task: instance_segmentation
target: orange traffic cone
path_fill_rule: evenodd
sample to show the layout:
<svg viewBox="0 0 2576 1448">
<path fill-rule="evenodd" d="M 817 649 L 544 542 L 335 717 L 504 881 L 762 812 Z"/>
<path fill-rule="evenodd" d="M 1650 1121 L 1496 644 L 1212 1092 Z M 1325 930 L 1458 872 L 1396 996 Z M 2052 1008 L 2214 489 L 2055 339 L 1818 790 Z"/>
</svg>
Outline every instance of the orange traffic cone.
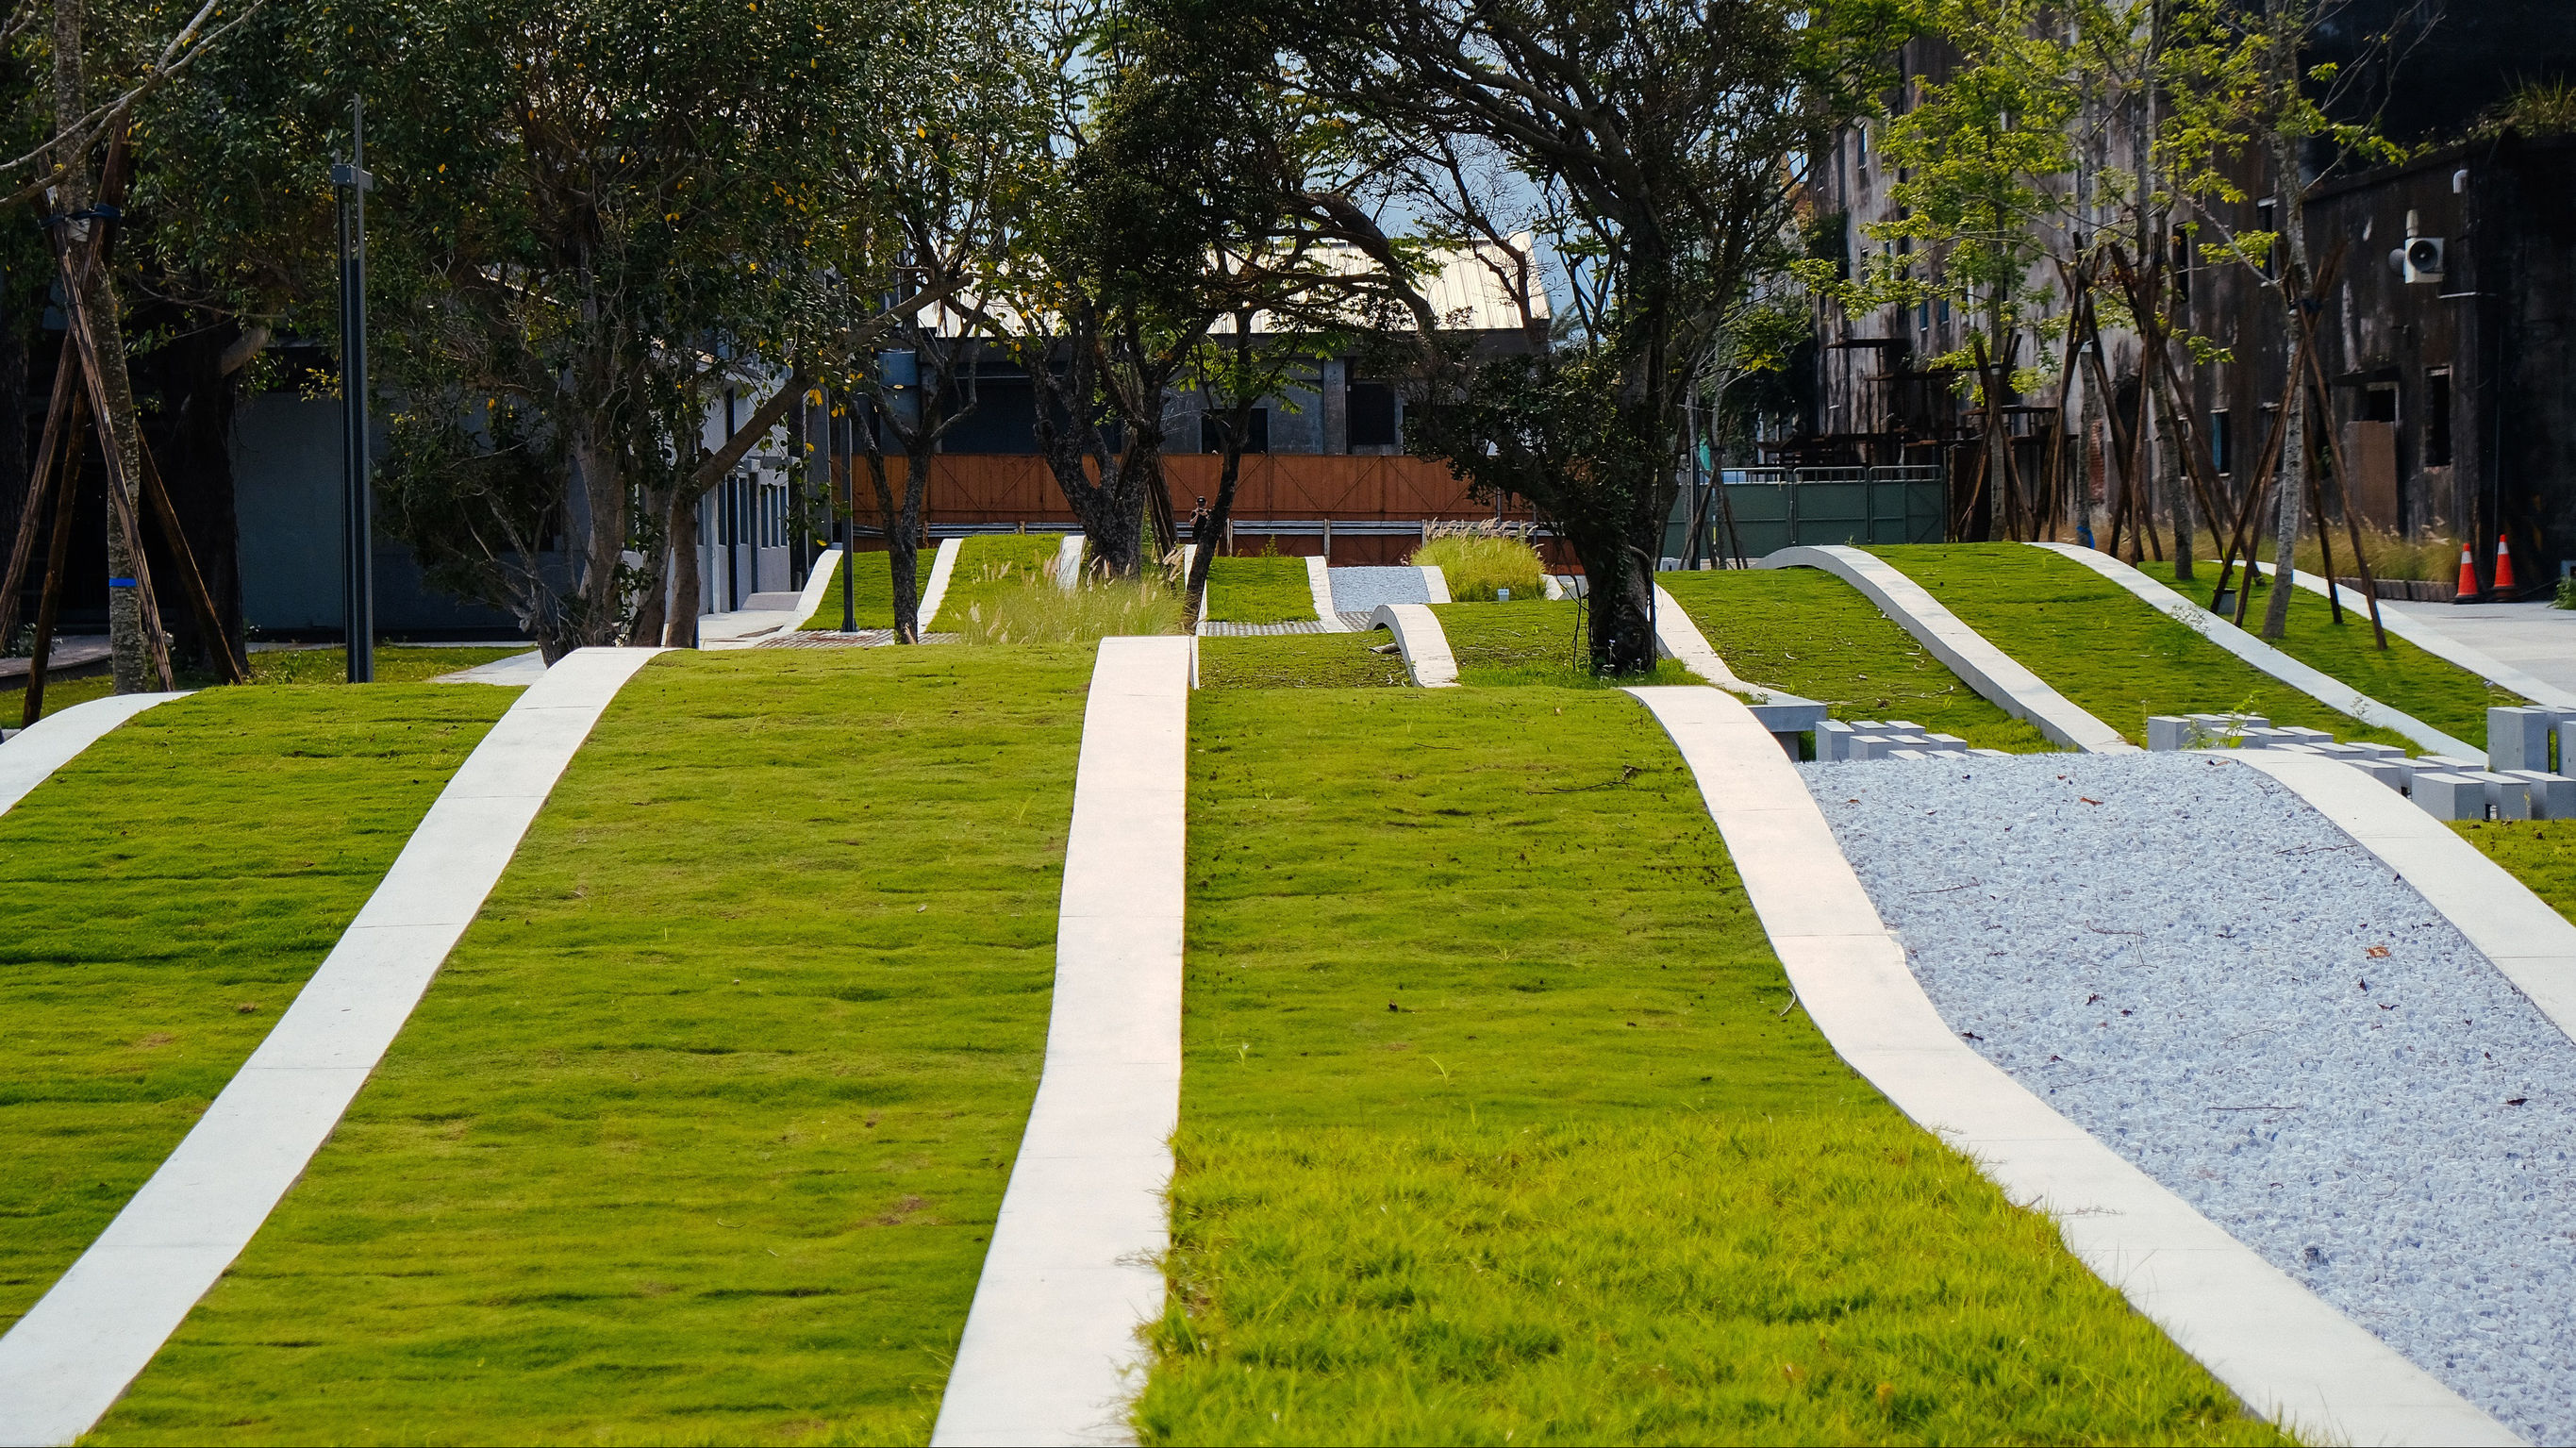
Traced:
<svg viewBox="0 0 2576 1448">
<path fill-rule="evenodd" d="M 2456 592 L 2462 598 L 2475 597 L 2480 591 L 2469 546 L 2464 542 L 2461 552 Z"/>
<path fill-rule="evenodd" d="M 2512 592 L 2515 586 L 2507 539 L 2500 533 L 2494 568 L 2494 588 L 2498 593 Z"/>
</svg>

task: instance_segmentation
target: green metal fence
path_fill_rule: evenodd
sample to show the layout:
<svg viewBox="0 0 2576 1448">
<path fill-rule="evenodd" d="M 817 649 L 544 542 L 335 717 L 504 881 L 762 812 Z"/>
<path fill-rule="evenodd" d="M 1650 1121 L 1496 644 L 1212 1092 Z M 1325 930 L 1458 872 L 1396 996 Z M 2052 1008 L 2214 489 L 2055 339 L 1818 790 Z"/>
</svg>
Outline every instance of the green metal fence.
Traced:
<svg viewBox="0 0 2576 1448">
<path fill-rule="evenodd" d="M 1698 559 L 1733 557 L 1738 548 L 1750 560 L 1793 545 L 1937 543 L 1945 540 L 1947 486 L 1940 466 L 1728 468 L 1698 489 L 1683 489 L 1666 531 L 1667 566 L 1685 566 Z M 1696 549 L 1691 548 L 1691 520 L 1696 506 L 1705 533 Z M 1730 540 L 1725 522 L 1731 510 L 1735 538 Z"/>
</svg>

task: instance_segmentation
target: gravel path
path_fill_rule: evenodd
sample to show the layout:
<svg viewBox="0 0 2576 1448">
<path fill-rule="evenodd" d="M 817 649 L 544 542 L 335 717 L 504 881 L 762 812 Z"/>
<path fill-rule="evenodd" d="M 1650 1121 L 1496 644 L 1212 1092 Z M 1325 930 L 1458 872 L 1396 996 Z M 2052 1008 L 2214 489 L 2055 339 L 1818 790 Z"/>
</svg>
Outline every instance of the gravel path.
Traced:
<svg viewBox="0 0 2576 1448">
<path fill-rule="evenodd" d="M 2576 1047 L 2413 890 L 2297 797 L 2255 771 L 2201 755 L 2030 756 L 1959 763 L 1888 761 L 1801 765 L 1846 853 L 1945 1020 L 1980 1052 L 2257 1251 L 2519 1433 L 2539 1442 L 2576 1442 L 2576 1335 L 2564 1329 L 2576 1291 Z"/>
<path fill-rule="evenodd" d="M 1367 614 L 1382 604 L 1429 603 L 1431 596 L 1418 568 L 1409 566 L 1383 566 L 1375 567 L 1334 567 L 1328 571 L 1336 612 Z"/>
</svg>

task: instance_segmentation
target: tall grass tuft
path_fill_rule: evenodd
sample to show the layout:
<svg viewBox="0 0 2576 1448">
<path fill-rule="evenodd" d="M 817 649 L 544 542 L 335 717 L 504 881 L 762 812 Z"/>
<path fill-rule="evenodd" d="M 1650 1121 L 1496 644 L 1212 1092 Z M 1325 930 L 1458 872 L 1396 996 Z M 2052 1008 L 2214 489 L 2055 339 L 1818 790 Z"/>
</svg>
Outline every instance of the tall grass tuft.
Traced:
<svg viewBox="0 0 2576 1448">
<path fill-rule="evenodd" d="M 1087 642 L 1110 636 L 1168 634 L 1180 631 L 1184 602 L 1163 577 L 1152 573 L 1135 581 L 1086 577 L 1070 590 L 1058 586 L 1050 564 L 1045 577 L 1027 579 L 1021 587 L 996 591 L 970 605 L 961 638 L 971 644 L 1059 644 Z"/>
<path fill-rule="evenodd" d="M 2375 578 L 2449 583 L 2456 579 L 2461 540 L 2444 532 L 2429 530 L 2413 538 L 2365 527 L 2362 540 Z M 2314 575 L 2322 572 L 2325 557 L 2313 528 L 2303 532 L 2296 553 L 2296 567 Z M 2348 578 L 2358 576 L 2349 545 L 2349 535 L 2339 523 L 2332 536 L 2336 575 Z M 2273 555 L 2267 542 L 2259 556 L 2267 563 Z"/>
<path fill-rule="evenodd" d="M 1537 551 L 1509 524 L 1481 523 L 1431 524 L 1425 541 L 1413 552 L 1409 561 L 1416 566 L 1438 567 L 1443 571 L 1451 599 L 1456 602 L 1494 601 L 1500 590 L 1509 589 L 1515 601 L 1542 598 L 1543 563 Z"/>
</svg>

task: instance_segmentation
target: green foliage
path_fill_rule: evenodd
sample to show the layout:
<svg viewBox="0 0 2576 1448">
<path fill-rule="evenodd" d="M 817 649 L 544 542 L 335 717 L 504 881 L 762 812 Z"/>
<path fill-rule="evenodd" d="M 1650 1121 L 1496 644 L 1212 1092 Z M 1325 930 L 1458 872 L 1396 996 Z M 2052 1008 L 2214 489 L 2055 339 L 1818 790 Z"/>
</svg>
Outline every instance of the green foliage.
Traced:
<svg viewBox="0 0 2576 1448">
<path fill-rule="evenodd" d="M 1666 573 L 1658 579 L 1738 677 L 1828 704 L 1837 719 L 1902 719 L 1964 738 L 1972 745 L 2030 753 L 2057 749 L 2036 727 L 2013 717 L 1976 693 L 1868 600 L 1840 579 L 1819 570 L 1781 569 Z"/>
<path fill-rule="evenodd" d="M 1652 670 L 1624 676 L 1605 676 L 1591 669 L 1585 645 L 1585 607 L 1577 601 L 1539 601 L 1523 604 L 1516 598 L 1511 607 L 1470 604 L 1435 605 L 1433 609 L 1460 670 L 1460 683 L 1473 687 L 1508 687 L 1532 685 L 1579 688 L 1600 688 L 1639 684 L 1690 684 L 1697 680 L 1678 664 L 1664 659 Z"/>
<path fill-rule="evenodd" d="M 151 709 L 107 734 L 0 817 L 0 891 L 10 900 L 10 928 L 0 946 L 0 1123 L 0 1221 L 0 1329 L 27 1311 L 149 1177 L 278 1019 L 372 891 L 448 778 L 517 693 L 489 687 L 380 684 L 356 690 L 281 687 L 216 689 Z"/>
<path fill-rule="evenodd" d="M 556 789 L 498 887 L 350 1112 L 260 1234 L 100 1427 L 99 1441 L 912 1441 L 926 1438 L 1043 1061 L 1061 868 L 1091 651 L 927 649 L 672 654 L 629 682 Z"/>
<path fill-rule="evenodd" d="M 1051 578 L 1023 578 L 968 606 L 956 629 L 969 644 L 1073 644 L 1114 636 L 1173 634 L 1182 631 L 1182 600 L 1158 575 L 1149 573 L 1132 578 L 1088 576 L 1071 589 L 1062 588 Z"/>
<path fill-rule="evenodd" d="M 2339 739 L 2389 743 L 2412 752 L 2419 747 L 2403 736 L 2359 722 L 2266 675 L 2074 560 L 2023 544 L 1878 546 L 1871 549 L 1919 583 L 1969 625 L 2077 704 L 2142 746 L 2148 715 L 2244 710 L 2268 716 L 2276 726 L 2295 725 L 2325 729 Z"/>
<path fill-rule="evenodd" d="M 1306 559 L 1273 554 L 1257 557 L 1212 557 L 1209 561 L 1204 618 L 1214 622 L 1265 624 L 1316 620 L 1313 596 Z"/>
<path fill-rule="evenodd" d="M 1425 541 L 1407 559 L 1414 565 L 1440 568 L 1453 602 L 1495 601 L 1499 590 L 1510 589 L 1514 602 L 1543 599 L 1544 564 L 1535 548 L 1518 534 L 1492 524 L 1433 525 Z"/>
<path fill-rule="evenodd" d="M 1615 691 L 1461 689 L 1306 693 L 1203 691 L 1193 705 L 1184 1086 L 1168 1304 L 1137 1418 L 1146 1442 L 1426 1442 L 2281 1441 L 2064 1250 L 2048 1220 L 2020 1209 L 1851 1074 L 1798 1012 L 1688 772 L 1648 713 Z"/>
<path fill-rule="evenodd" d="M 925 622 L 928 629 L 944 632 L 973 632 L 975 619 L 990 612 L 992 604 L 1017 596 L 1032 586 L 1053 587 L 1061 543 L 1054 535 L 982 535 L 962 539 L 938 618 Z"/>
<path fill-rule="evenodd" d="M 2576 81 L 2537 79 L 2524 82 L 2505 100 L 2480 117 L 2469 133 L 2472 139 L 2491 139 L 2508 133 L 2535 138 L 2576 134 Z"/>
</svg>

